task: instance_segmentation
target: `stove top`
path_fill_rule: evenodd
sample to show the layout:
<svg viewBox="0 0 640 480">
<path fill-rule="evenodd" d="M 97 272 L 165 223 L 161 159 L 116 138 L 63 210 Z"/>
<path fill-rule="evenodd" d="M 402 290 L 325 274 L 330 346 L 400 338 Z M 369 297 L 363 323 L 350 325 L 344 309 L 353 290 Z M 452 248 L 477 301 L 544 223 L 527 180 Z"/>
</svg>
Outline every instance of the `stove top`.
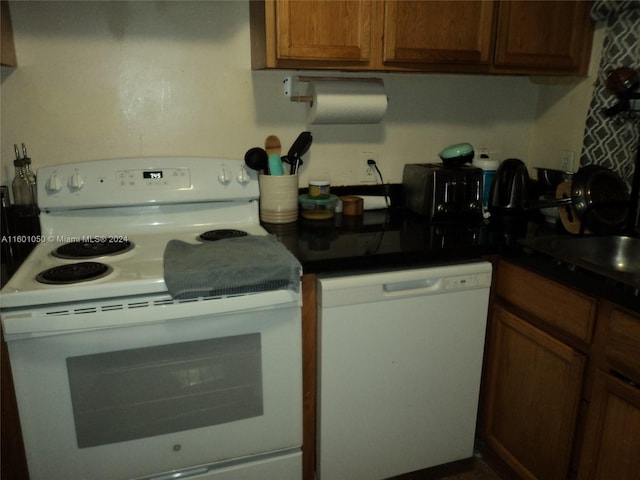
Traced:
<svg viewBox="0 0 640 480">
<path fill-rule="evenodd" d="M 206 241 L 243 235 L 267 235 L 259 223 L 258 204 L 259 192 L 256 171 L 247 172 L 242 161 L 204 158 L 163 158 L 118 159 L 57 166 L 38 169 L 38 185 L 41 231 L 41 241 L 1 291 L 0 298 L 3 309 L 65 303 L 94 301 L 98 299 L 167 294 L 164 282 L 163 255 L 167 243 L 174 239 L 196 244 Z"/>
<path fill-rule="evenodd" d="M 64 250 L 71 245 L 89 245 L 80 249 L 91 252 L 93 243 L 87 238 L 67 243 L 69 237 L 57 235 L 59 241 L 43 242 L 37 246 L 22 266 L 9 281 L 2 291 L 2 304 L 3 308 L 42 304 L 59 303 L 138 295 L 166 294 L 164 279 L 163 256 L 166 245 L 169 241 L 175 239 L 194 244 L 202 243 L 201 236 L 205 232 L 219 229 L 210 225 L 203 228 L 199 225 L 192 225 L 179 230 L 155 232 L 151 226 L 146 234 L 138 233 L 129 237 L 121 243 L 129 247 L 118 253 L 106 253 L 88 258 L 61 258 L 58 253 L 60 249 Z M 248 235 L 264 235 L 268 233 L 258 224 L 246 224 L 223 228 L 227 230 L 241 231 Z M 104 270 L 94 278 L 87 273 L 88 268 L 94 271 Z M 56 272 L 63 276 L 63 281 L 55 281 L 51 276 Z M 95 243 L 102 244 L 104 236 L 96 236 Z M 105 265 L 107 269 L 99 269 L 96 265 Z M 80 277 L 74 282 L 74 273 Z"/>
</svg>

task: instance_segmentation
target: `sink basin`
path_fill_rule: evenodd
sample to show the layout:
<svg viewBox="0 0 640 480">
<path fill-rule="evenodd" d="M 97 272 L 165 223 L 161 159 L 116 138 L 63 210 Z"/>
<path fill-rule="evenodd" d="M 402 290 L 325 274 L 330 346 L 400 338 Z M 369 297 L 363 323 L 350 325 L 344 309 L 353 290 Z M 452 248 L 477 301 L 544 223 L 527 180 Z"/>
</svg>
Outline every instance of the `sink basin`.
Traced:
<svg viewBox="0 0 640 480">
<path fill-rule="evenodd" d="M 621 272 L 640 273 L 640 238 L 636 238 L 624 236 L 604 236 L 598 237 L 559 238 L 552 241 L 549 246 L 554 249 L 559 256 L 572 259 L 578 259 L 591 263 L 600 267 Z"/>
<path fill-rule="evenodd" d="M 534 250 L 544 253 L 564 262 L 574 265 L 626 284 L 638 289 L 640 288 L 640 238 L 612 235 L 610 236 L 598 236 L 570 237 L 562 236 L 542 237 L 524 240 L 520 243 Z"/>
</svg>

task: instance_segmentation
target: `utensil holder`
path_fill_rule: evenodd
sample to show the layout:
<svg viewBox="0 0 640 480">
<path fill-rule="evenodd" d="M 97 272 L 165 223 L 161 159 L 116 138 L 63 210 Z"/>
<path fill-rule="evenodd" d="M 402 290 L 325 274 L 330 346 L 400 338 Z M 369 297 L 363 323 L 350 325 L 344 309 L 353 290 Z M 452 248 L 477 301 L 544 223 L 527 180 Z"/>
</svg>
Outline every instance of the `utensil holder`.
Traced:
<svg viewBox="0 0 640 480">
<path fill-rule="evenodd" d="M 298 175 L 285 175 L 279 176 L 263 175 L 259 175 L 260 203 L 259 209 L 261 221 L 268 223 L 281 224 L 295 222 L 298 216 Z"/>
</svg>

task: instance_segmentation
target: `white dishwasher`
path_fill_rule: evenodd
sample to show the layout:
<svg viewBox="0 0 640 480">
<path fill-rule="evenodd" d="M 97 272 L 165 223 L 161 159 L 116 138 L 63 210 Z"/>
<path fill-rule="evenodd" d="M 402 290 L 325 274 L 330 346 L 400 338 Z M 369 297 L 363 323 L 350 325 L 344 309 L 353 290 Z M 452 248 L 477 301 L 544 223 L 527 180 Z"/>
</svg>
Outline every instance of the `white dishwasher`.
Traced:
<svg viewBox="0 0 640 480">
<path fill-rule="evenodd" d="M 318 343 L 317 476 L 320 480 L 368 480 L 381 479 L 470 457 L 473 453 L 492 264 L 479 262 L 367 274 L 319 276 Z"/>
</svg>

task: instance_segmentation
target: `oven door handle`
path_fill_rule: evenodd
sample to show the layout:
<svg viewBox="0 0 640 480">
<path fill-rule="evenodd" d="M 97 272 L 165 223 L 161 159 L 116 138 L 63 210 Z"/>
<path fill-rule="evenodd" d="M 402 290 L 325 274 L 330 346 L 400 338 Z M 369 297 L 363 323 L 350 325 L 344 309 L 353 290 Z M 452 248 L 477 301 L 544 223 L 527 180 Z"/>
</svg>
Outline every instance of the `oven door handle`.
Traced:
<svg viewBox="0 0 640 480">
<path fill-rule="evenodd" d="M 191 469 L 175 472 L 164 474 L 157 476 L 151 477 L 147 480 L 180 480 L 209 472 L 209 467 L 197 467 Z"/>
<path fill-rule="evenodd" d="M 268 310 L 302 305 L 300 292 L 289 290 L 276 290 L 272 291 L 218 299 L 193 299 L 182 301 L 174 300 L 167 296 L 144 299 L 137 298 L 120 300 L 117 305 L 113 302 L 105 302 L 105 305 L 57 305 L 54 312 L 21 310 L 3 312 L 2 321 L 6 342 L 27 338 L 64 334 L 99 329 L 148 324 L 202 316 L 214 316 L 237 312 L 244 312 L 260 310 Z"/>
</svg>

